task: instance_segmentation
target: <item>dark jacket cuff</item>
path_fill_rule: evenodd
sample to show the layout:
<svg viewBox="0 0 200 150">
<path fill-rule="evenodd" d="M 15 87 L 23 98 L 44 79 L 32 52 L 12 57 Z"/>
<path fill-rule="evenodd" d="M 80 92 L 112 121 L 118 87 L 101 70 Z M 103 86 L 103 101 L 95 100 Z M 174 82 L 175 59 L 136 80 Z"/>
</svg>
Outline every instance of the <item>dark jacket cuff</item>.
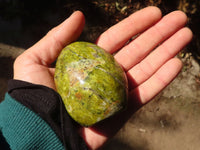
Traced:
<svg viewBox="0 0 200 150">
<path fill-rule="evenodd" d="M 61 98 L 57 92 L 56 92 L 52 89 L 45 86 L 39 85 L 34 84 L 18 80 L 10 80 L 8 83 L 8 93 L 16 100 L 30 109 L 37 114 L 50 125 L 60 139 L 63 143 L 66 149 L 75 150 L 84 150 L 88 149 L 84 141 L 79 135 L 77 132 L 77 128 L 78 126 L 71 118 L 66 111 L 63 103 Z"/>
</svg>

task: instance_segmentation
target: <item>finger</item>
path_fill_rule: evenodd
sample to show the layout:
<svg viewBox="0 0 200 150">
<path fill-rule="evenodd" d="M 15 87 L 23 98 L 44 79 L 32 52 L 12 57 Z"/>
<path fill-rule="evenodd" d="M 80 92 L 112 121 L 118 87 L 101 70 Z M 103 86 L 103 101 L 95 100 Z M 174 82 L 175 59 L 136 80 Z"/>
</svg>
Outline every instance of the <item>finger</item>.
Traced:
<svg viewBox="0 0 200 150">
<path fill-rule="evenodd" d="M 135 65 L 139 62 L 150 53 L 150 51 L 163 41 L 172 35 L 185 25 L 187 21 L 187 17 L 183 12 L 179 11 L 176 11 L 169 14 L 164 17 L 156 24 L 145 32 L 143 33 L 137 38 L 131 42 L 115 55 L 115 59 L 124 67 L 125 70 L 131 69 L 130 68 Z"/>
<path fill-rule="evenodd" d="M 131 38 L 135 35 L 145 30 L 154 24 L 160 19 L 162 15 L 160 10 L 156 7 L 148 7 L 136 12 L 117 24 L 106 31 L 99 37 L 96 44 L 103 48 L 107 51 L 111 53 L 112 53 L 119 49 Z"/>
<path fill-rule="evenodd" d="M 182 67 L 182 63 L 179 59 L 175 58 L 173 58 L 164 65 L 150 78 L 145 82 L 133 90 L 132 90 L 130 94 L 130 98 L 133 97 L 135 97 L 137 95 L 141 104 L 145 104 L 146 103 L 154 97 L 164 88 L 175 78 L 180 71 Z"/>
<path fill-rule="evenodd" d="M 37 43 L 27 51 L 27 52 L 31 54 L 31 59 L 40 63 L 43 63 L 43 65 L 48 65 L 55 61 L 59 54 L 62 49 L 63 48 L 68 44 L 72 42 L 78 38 L 81 33 L 85 23 L 84 16 L 80 11 L 76 11 L 67 19 L 61 24 L 49 31 L 45 37 L 43 38 Z"/>
<path fill-rule="evenodd" d="M 133 88 L 139 85 L 149 78 L 150 77 L 165 63 L 170 59 L 172 58 L 190 42 L 192 38 L 192 34 L 191 30 L 187 28 L 183 28 L 176 33 L 166 41 L 158 47 L 149 55 L 143 60 L 131 69 L 128 72 L 128 78 L 131 84 L 130 83 L 130 88 Z"/>
</svg>

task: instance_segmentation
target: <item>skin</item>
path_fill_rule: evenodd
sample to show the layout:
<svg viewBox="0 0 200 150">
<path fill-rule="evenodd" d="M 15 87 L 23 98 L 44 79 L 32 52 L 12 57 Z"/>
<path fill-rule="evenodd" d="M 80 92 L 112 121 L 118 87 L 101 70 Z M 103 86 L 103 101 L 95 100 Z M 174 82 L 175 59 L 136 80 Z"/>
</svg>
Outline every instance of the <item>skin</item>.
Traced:
<svg viewBox="0 0 200 150">
<path fill-rule="evenodd" d="M 190 29 L 184 27 L 187 21 L 187 17 L 182 11 L 175 11 L 170 13 L 163 17 L 160 10 L 155 7 L 148 7 L 136 12 L 117 24 L 113 26 L 99 36 L 96 42 L 97 45 L 103 48 L 110 53 L 116 53 L 114 57 L 121 64 L 125 70 L 129 81 L 129 104 L 127 110 L 109 119 L 104 121 L 97 125 L 89 128 L 85 128 L 81 127 L 78 131 L 88 145 L 92 149 L 96 149 L 103 145 L 106 141 L 116 133 L 131 116 L 134 112 L 148 102 L 170 83 L 177 75 L 182 68 L 182 64 L 180 60 L 173 57 L 192 40 L 192 33 Z M 14 64 L 14 79 L 22 80 L 36 84 L 44 85 L 56 90 L 53 78 L 55 69 L 50 66 L 56 59 L 61 51 L 64 47 L 78 38 L 82 31 L 85 23 L 84 16 L 81 11 L 76 11 L 67 19 L 61 24 L 49 31 L 47 35 L 17 58 Z M 127 44 L 126 43 L 134 36 L 140 34 Z"/>
</svg>

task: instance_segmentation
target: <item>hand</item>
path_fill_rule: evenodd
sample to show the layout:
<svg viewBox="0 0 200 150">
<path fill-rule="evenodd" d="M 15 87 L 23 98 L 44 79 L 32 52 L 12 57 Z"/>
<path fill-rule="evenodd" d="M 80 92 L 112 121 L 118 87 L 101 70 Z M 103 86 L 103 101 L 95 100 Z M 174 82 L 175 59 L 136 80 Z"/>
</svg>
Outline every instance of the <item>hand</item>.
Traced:
<svg viewBox="0 0 200 150">
<path fill-rule="evenodd" d="M 186 23 L 187 19 L 186 15 L 182 12 L 178 11 L 173 12 L 163 17 L 159 9 L 155 7 L 148 7 L 136 12 L 127 18 L 112 27 L 103 33 L 97 40 L 96 44 L 103 48 L 110 53 L 116 53 L 114 57 L 123 67 L 126 71 L 129 82 L 129 104 L 126 111 L 113 117 L 109 120 L 104 121 L 97 125 L 89 128 L 82 128 L 80 131 L 81 136 L 83 137 L 90 148 L 95 149 L 101 146 L 107 139 L 115 134 L 138 108 L 147 103 L 172 81 L 181 70 L 182 64 L 180 60 L 174 57 L 179 51 L 191 41 L 192 37 L 192 33 L 189 29 L 184 27 Z M 54 28 L 42 39 L 32 47 L 30 48 L 17 58 L 14 64 L 14 79 L 22 80 L 36 84 L 39 84 L 47 86 L 56 90 L 53 77 L 54 75 L 54 69 L 50 66 L 56 59 L 62 49 L 68 44 L 76 40 L 81 33 L 84 26 L 84 17 L 81 12 L 77 11 L 60 25 Z M 129 39 L 137 35 L 131 42 Z"/>
</svg>

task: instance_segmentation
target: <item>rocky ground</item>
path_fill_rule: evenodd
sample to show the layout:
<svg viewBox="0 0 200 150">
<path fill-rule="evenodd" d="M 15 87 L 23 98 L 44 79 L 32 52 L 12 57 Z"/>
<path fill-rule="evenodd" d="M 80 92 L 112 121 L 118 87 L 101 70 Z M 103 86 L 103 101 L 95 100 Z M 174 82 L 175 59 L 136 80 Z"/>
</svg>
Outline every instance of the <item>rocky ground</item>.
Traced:
<svg viewBox="0 0 200 150">
<path fill-rule="evenodd" d="M 37 41 L 51 28 L 63 20 L 74 10 L 78 9 L 83 11 L 86 17 L 86 26 L 80 40 L 90 41 L 94 41 L 99 34 L 131 13 L 146 6 L 153 5 L 160 7 L 164 14 L 176 9 L 180 9 L 187 13 L 189 20 L 188 26 L 194 31 L 194 39 L 192 43 L 177 56 L 182 59 L 184 66 L 180 74 L 169 86 L 152 101 L 136 112 L 115 137 L 108 142 L 101 150 L 173 150 L 197 150 L 200 146 L 200 133 L 199 129 L 200 123 L 200 71 L 199 62 L 200 46 L 199 15 L 200 2 L 197 0 L 146 0 L 142 1 L 136 0 L 78 0 L 74 1 L 68 0 L 56 0 L 52 2 L 45 0 L 42 2 L 35 0 L 17 2 L 19 0 L 3 1 L 0 1 L 0 100 L 2 100 L 6 91 L 8 79 L 12 78 L 12 66 L 15 58 L 27 48 Z M 48 8 L 46 3 L 49 3 Z"/>
</svg>

